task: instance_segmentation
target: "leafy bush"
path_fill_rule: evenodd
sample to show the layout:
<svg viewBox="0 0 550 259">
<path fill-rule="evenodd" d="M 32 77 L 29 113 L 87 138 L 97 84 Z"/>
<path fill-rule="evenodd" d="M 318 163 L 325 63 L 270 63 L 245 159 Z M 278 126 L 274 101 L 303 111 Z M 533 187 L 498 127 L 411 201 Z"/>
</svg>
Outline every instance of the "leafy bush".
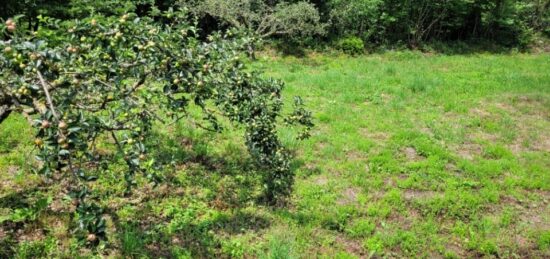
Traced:
<svg viewBox="0 0 550 259">
<path fill-rule="evenodd" d="M 314 5 L 305 1 L 298 1 L 294 2 L 280 1 L 248 0 L 206 0 L 202 1 L 182 1 L 182 4 L 190 9 L 198 17 L 210 16 L 218 19 L 221 24 L 228 25 L 251 32 L 257 37 L 264 38 L 275 36 L 281 36 L 305 38 L 315 35 L 322 35 L 325 31 L 325 25 L 320 22 L 321 18 L 319 12 Z"/>
<path fill-rule="evenodd" d="M 357 37 L 352 36 L 340 40 L 337 42 L 336 47 L 340 50 L 347 54 L 351 55 L 355 55 L 363 53 L 364 51 L 365 46 L 363 40 Z"/>
<path fill-rule="evenodd" d="M 531 31 L 547 31 L 550 14 L 550 6 L 547 1 L 520 0 L 502 1 L 475 1 L 463 0 L 441 1 L 434 0 L 412 1 L 382 0 L 330 0 L 327 7 L 331 23 L 332 37 L 340 37 L 344 35 L 353 35 L 361 38 L 366 41 L 381 45 L 388 44 L 399 44 L 404 43 L 413 48 L 418 48 L 430 41 L 446 41 L 481 39 L 488 40 L 508 46 L 525 46 L 530 40 Z"/>
</svg>

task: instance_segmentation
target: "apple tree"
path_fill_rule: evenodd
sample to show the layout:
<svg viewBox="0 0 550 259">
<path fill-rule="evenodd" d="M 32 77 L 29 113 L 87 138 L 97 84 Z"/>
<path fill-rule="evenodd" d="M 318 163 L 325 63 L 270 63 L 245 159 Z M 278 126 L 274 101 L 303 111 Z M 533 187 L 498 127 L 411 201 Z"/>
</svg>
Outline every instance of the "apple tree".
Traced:
<svg viewBox="0 0 550 259">
<path fill-rule="evenodd" d="M 289 114 L 283 115 L 282 82 L 265 78 L 246 69 L 241 57 L 247 41 L 236 31 L 218 32 L 209 36 L 207 42 L 198 40 L 196 28 L 190 23 L 186 11 L 169 11 L 152 18 L 129 13 L 118 17 L 95 16 L 73 21 L 61 21 L 49 18 L 40 18 L 41 26 L 35 33 L 21 30 L 16 19 L 10 19 L 0 24 L 0 31 L 5 39 L 0 43 L 0 124 L 11 112 L 25 115 L 36 130 L 36 172 L 52 179 L 69 181 L 69 192 L 75 206 L 75 219 L 78 224 L 76 235 L 87 244 L 96 244 L 105 237 L 105 223 L 102 209 L 95 200 L 92 182 L 112 167 L 124 168 L 123 178 L 129 191 L 134 187 L 136 174 L 142 174 L 152 181 L 159 181 L 163 165 L 149 154 L 145 141 L 152 136 L 153 124 L 170 124 L 183 119 L 210 131 L 221 131 L 220 117 L 227 119 L 245 130 L 244 140 L 262 175 L 265 196 L 269 202 L 274 202 L 287 193 L 294 177 L 289 167 L 290 157 L 278 138 L 277 129 L 282 124 L 299 126 L 303 129 L 298 137 L 305 138 L 312 126 L 311 115 L 303 106 L 300 98 L 296 97 L 294 109 Z M 98 147 L 102 142 L 111 143 L 115 150 L 114 155 L 99 152 Z M 204 119 L 196 120 L 189 113 L 190 108 L 201 110 Z"/>
</svg>

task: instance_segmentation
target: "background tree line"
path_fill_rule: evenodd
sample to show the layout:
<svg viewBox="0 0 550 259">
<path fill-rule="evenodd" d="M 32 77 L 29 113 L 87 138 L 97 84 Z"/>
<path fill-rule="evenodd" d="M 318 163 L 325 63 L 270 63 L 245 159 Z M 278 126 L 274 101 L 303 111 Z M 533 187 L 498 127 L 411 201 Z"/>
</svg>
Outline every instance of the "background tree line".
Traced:
<svg viewBox="0 0 550 259">
<path fill-rule="evenodd" d="M 373 46 L 388 46 L 397 45 L 417 48 L 428 42 L 477 41 L 490 42 L 505 46 L 527 46 L 535 35 L 550 35 L 550 0 L 137 0 L 133 1 L 125 0 L 72 0 L 68 1 L 54 0 L 4 0 L 4 7 L 0 11 L 0 15 L 4 18 L 23 13 L 26 17 L 30 30 L 38 24 L 36 16 L 41 15 L 59 18 L 77 18 L 92 13 L 118 14 L 130 10 L 143 15 L 155 9 L 164 10 L 178 5 L 187 7 L 196 16 L 198 24 L 204 35 L 216 30 L 231 27 L 237 27 L 251 32 L 259 39 L 278 39 L 293 46 L 297 44 L 309 45 L 330 44 L 353 51 L 366 45 Z"/>
</svg>

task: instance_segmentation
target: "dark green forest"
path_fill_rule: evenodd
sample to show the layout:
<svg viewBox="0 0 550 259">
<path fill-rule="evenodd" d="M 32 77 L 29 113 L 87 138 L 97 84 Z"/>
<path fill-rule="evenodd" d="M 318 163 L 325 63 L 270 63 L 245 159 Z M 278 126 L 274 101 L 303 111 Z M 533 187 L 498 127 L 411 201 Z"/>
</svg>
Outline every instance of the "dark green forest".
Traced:
<svg viewBox="0 0 550 259">
<path fill-rule="evenodd" d="M 85 17 L 92 13 L 100 13 L 108 15 L 116 15 L 127 12 L 135 12 L 141 15 L 149 15 L 158 10 L 162 11 L 178 6 L 187 6 L 196 17 L 199 27 L 204 35 L 216 30 L 232 27 L 240 27 L 255 33 L 261 38 L 276 39 L 287 45 L 315 47 L 322 46 L 331 46 L 353 52 L 366 47 L 406 47 L 415 49 L 434 42 L 452 43 L 457 42 L 477 43 L 484 42 L 501 46 L 526 48 L 536 38 L 550 34 L 550 0 L 351 0 L 313 0 L 309 1 L 259 0 L 176 0 L 96 1 L 76 0 L 65 1 L 57 0 L 5 0 L 4 6 L 0 11 L 0 16 L 5 19 L 18 14 L 24 14 L 29 29 L 36 29 L 39 24 L 37 16 L 46 16 L 63 19 Z"/>
</svg>

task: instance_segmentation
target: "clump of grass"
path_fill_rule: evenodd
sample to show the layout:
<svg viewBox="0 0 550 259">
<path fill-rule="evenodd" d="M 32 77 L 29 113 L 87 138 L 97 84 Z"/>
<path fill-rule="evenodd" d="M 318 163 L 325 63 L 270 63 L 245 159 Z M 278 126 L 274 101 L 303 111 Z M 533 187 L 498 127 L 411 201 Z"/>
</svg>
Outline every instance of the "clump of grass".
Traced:
<svg viewBox="0 0 550 259">
<path fill-rule="evenodd" d="M 537 244 L 538 244 L 539 249 L 543 250 L 547 250 L 550 249 L 550 231 L 544 231 L 539 235 Z"/>
</svg>

